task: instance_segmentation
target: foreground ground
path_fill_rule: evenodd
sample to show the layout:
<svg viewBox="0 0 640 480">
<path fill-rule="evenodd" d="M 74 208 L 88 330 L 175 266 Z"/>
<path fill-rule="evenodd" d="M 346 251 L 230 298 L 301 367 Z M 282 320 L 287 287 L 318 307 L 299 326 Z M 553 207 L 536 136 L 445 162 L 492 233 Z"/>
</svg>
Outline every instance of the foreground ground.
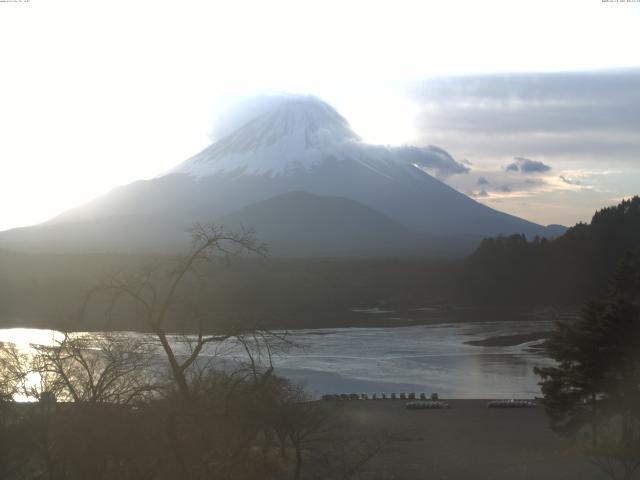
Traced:
<svg viewBox="0 0 640 480">
<path fill-rule="evenodd" d="M 569 480 L 585 480 L 606 478 L 597 470 L 566 440 L 556 435 L 549 429 L 543 408 L 521 409 L 488 409 L 484 400 L 451 400 L 449 410 L 405 410 L 403 401 L 368 401 L 341 402 L 341 413 L 345 428 L 356 434 L 375 435 L 384 430 L 391 432 L 393 438 L 381 453 L 366 467 L 372 478 L 407 480 L 445 479 L 450 480 L 467 479 L 508 480 L 522 479 Z"/>
</svg>

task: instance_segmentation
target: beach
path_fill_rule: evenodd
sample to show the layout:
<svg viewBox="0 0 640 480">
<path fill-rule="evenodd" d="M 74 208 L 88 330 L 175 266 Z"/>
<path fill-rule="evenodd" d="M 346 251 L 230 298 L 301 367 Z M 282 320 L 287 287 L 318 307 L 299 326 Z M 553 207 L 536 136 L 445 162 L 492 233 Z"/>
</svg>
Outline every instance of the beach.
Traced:
<svg viewBox="0 0 640 480">
<path fill-rule="evenodd" d="M 445 400 L 451 407 L 445 410 L 406 410 L 404 400 L 367 400 L 336 402 L 339 406 L 341 425 L 350 434 L 370 437 L 387 433 L 392 438 L 381 452 L 367 465 L 364 478 L 411 480 L 426 479 L 459 480 L 465 479 L 508 480 L 542 479 L 549 480 L 586 480 L 606 478 L 577 450 L 572 442 L 557 435 L 549 427 L 543 407 L 513 409 L 487 408 L 487 400 L 459 400 Z"/>
</svg>

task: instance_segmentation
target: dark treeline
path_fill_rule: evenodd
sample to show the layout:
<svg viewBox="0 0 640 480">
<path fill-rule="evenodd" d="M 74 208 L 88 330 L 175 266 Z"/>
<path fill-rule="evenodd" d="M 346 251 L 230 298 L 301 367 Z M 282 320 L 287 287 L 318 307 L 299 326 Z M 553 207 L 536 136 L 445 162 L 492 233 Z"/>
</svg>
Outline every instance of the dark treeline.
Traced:
<svg viewBox="0 0 640 480">
<path fill-rule="evenodd" d="M 551 240 L 536 238 L 531 241 L 520 235 L 484 239 L 477 250 L 465 261 L 459 281 L 459 297 L 473 303 L 487 303 L 507 305 L 556 304 L 579 304 L 606 291 L 609 279 L 624 256 L 626 252 L 640 248 L 640 197 L 634 197 L 616 206 L 605 208 L 595 213 L 590 224 L 580 223 L 568 230 L 564 235 Z"/>
<path fill-rule="evenodd" d="M 208 266 L 205 275 L 213 287 L 204 302 L 210 314 L 205 329 L 218 331 L 222 325 L 245 323 L 273 328 L 283 328 L 356 325 L 363 323 L 362 315 L 354 315 L 351 308 L 370 307 L 398 310 L 445 304 L 453 305 L 515 307 L 578 305 L 605 292 L 610 277 L 626 251 L 640 248 L 640 198 L 635 197 L 616 206 L 597 211 L 590 224 L 578 224 L 559 237 L 551 240 L 536 238 L 530 241 L 521 235 L 485 239 L 471 257 L 459 260 L 409 259 L 285 259 L 269 257 L 235 257 L 231 264 L 219 263 Z M 0 251 L 0 326 L 68 327 L 88 289 L 116 272 L 140 272 L 149 266 L 172 260 L 167 256 L 108 254 L 34 254 Z M 70 327 L 75 330 L 132 329 L 128 311 L 119 311 L 108 319 L 101 315 L 89 315 L 83 325 Z"/>
<path fill-rule="evenodd" d="M 261 324 L 281 328 L 321 326 L 336 326 L 361 322 L 361 315 L 352 315 L 351 308 L 359 307 L 402 308 L 420 307 L 451 296 L 460 264 L 454 261 L 418 260 L 357 260 L 250 258 L 236 258 L 229 264 L 219 263 L 207 267 L 206 276 L 213 287 L 205 301 L 210 314 L 206 330 L 217 330 L 221 322 Z M 1 326 L 65 327 L 76 315 L 85 294 L 90 287 L 117 272 L 137 272 L 150 265 L 166 262 L 171 257 L 126 255 L 88 254 L 78 255 L 26 254 L 0 251 L 0 322 Z M 89 320 L 80 327 L 72 326 L 73 330 L 128 329 L 133 328 L 127 311 L 122 311 L 108 320 L 102 315 L 89 315 Z"/>
</svg>

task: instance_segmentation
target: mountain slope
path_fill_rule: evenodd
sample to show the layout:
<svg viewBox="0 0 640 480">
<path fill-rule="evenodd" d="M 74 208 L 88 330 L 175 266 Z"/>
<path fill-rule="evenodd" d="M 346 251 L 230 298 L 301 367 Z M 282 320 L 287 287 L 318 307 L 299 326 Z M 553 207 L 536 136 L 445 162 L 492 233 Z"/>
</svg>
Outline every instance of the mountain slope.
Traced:
<svg viewBox="0 0 640 480">
<path fill-rule="evenodd" d="M 0 245 L 5 249 L 23 251 L 67 253 L 106 252 L 135 253 L 167 253 L 185 250 L 189 245 L 189 236 L 187 232 L 193 223 L 187 221 L 179 222 L 175 219 L 170 222 L 161 214 L 153 215 L 118 215 L 68 222 L 50 222 L 35 226 L 18 228 L 0 233 Z"/>
</svg>

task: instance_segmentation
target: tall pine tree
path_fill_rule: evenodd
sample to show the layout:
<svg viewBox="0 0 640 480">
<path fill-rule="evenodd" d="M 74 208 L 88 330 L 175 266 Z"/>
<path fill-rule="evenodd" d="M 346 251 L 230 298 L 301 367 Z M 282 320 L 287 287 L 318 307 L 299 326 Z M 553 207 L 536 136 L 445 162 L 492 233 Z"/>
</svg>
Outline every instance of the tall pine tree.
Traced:
<svg viewBox="0 0 640 480">
<path fill-rule="evenodd" d="M 559 322 L 547 345 L 547 354 L 557 362 L 557 366 L 535 369 L 541 378 L 540 386 L 544 397 L 543 403 L 549 416 L 552 428 L 563 434 L 571 434 L 588 425 L 591 429 L 593 445 L 598 443 L 598 424 L 603 420 L 615 416 L 624 419 L 623 425 L 637 425 L 640 420 L 640 251 L 626 255 L 612 280 L 610 291 L 604 300 L 594 301 L 587 303 L 579 320 L 572 322 Z M 621 431 L 623 437 L 633 435 L 631 430 L 625 432 L 624 426 Z"/>
</svg>

